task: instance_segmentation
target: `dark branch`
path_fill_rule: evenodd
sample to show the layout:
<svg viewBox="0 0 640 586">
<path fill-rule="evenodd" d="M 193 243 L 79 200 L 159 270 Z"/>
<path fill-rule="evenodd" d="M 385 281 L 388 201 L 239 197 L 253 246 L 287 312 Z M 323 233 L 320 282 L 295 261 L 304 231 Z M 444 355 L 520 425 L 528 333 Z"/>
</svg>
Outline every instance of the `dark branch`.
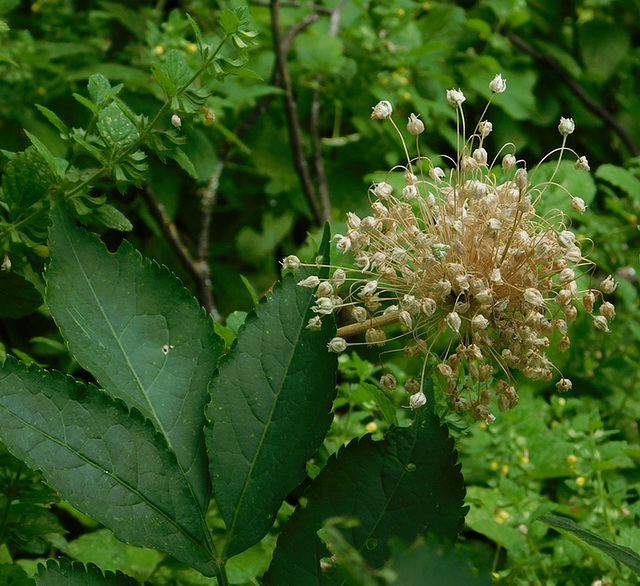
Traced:
<svg viewBox="0 0 640 586">
<path fill-rule="evenodd" d="M 210 281 L 207 275 L 203 274 L 202 265 L 194 260 L 186 246 L 185 246 L 175 225 L 167 213 L 163 205 L 156 199 L 150 186 L 147 185 L 141 192 L 144 199 L 151 213 L 164 236 L 167 240 L 183 265 L 195 281 L 198 292 L 198 298 L 202 305 L 213 315 L 215 319 L 220 319 L 212 299 L 210 289 Z M 205 289 L 209 296 L 204 294 Z"/>
<path fill-rule="evenodd" d="M 280 29 L 280 9 L 278 0 L 271 0 L 272 31 L 276 61 L 282 87 L 285 92 L 284 98 L 288 124 L 288 129 L 294 161 L 300 180 L 302 188 L 316 223 L 320 225 L 325 221 L 319 206 L 309 172 L 307 162 L 304 155 L 301 130 L 298 117 L 297 105 L 293 96 L 293 89 L 288 67 L 286 55 L 284 51 L 283 39 Z"/>
<path fill-rule="evenodd" d="M 557 62 L 547 55 L 543 55 L 522 39 L 510 31 L 505 31 L 506 36 L 513 42 L 513 44 L 556 73 L 576 96 L 588 109 L 606 122 L 620 137 L 634 156 L 640 155 L 640 148 L 623 127 L 615 118 L 611 113 L 589 96 L 582 86 L 567 73 Z"/>
</svg>

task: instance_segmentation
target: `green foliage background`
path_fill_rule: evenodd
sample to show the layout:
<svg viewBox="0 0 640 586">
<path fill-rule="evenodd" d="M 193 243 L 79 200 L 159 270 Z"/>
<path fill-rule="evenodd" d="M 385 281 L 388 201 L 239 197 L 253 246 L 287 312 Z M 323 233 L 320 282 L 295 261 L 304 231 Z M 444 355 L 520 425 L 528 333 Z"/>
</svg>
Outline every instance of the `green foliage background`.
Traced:
<svg viewBox="0 0 640 586">
<path fill-rule="evenodd" d="M 618 314 L 608 338 L 595 335 L 586 319 L 573 324 L 571 352 L 556 359 L 564 374 L 575 382 L 571 394 L 558 397 L 550 386 L 522 381 L 521 404 L 486 429 L 447 415 L 448 427 L 456 433 L 470 508 L 458 550 L 483 575 L 512 584 L 587 584 L 596 579 L 633 584 L 629 570 L 594 549 L 535 520 L 551 511 L 574 518 L 581 526 L 617 544 L 640 550 L 638 460 L 640 456 L 640 316 L 638 298 L 640 179 L 639 1 L 591 0 L 573 2 L 488 0 L 459 2 L 347 1 L 282 6 L 276 16 L 266 2 L 248 3 L 257 38 L 245 75 L 222 78 L 222 72 L 205 73 L 190 103 L 175 104 L 183 114 L 182 128 L 172 130 L 185 156 L 149 157 L 143 183 L 135 158 L 115 178 L 101 177 L 91 195 L 82 193 L 74 210 L 82 222 L 99 232 L 113 250 L 125 235 L 143 254 L 172 269 L 206 306 L 198 259 L 209 261 L 212 299 L 226 325 L 218 328 L 230 344 L 246 313 L 280 276 L 279 258 L 294 251 L 308 257 L 319 241 L 327 209 L 314 214 L 308 193 L 327 193 L 334 232 L 341 232 L 345 211 L 365 211 L 369 183 L 404 158 L 397 140 L 387 126 L 370 121 L 371 107 L 381 98 L 393 102 L 397 121 L 416 111 L 425 123 L 425 155 L 455 151 L 455 113 L 445 101 L 445 89 L 461 87 L 469 120 L 476 120 L 489 96 L 488 81 L 499 71 L 508 81 L 508 91 L 495 101 L 488 117 L 494 124 L 490 147 L 512 141 L 531 166 L 559 144 L 558 117 L 573 116 L 577 127 L 570 146 L 589 159 L 593 173 L 576 178 L 560 175 L 563 184 L 590 204 L 589 214 L 572 218 L 577 232 L 593 240 L 592 256 L 603 276 L 614 274 L 619 282 L 615 301 Z M 91 112 L 80 103 L 122 83 L 120 98 L 134 111 L 152 117 L 164 98 L 150 73 L 154 59 L 171 61 L 173 50 L 196 64 L 197 41 L 184 14 L 188 12 L 211 43 L 221 35 L 216 20 L 222 7 L 242 4 L 205 1 L 0 0 L 0 16 L 6 24 L 0 32 L 0 147 L 9 153 L 24 151 L 21 162 L 3 161 L 0 243 L 12 269 L 0 271 L 0 353 L 92 380 L 70 355 L 42 301 L 44 267 L 48 264 L 47 215 L 42 202 L 51 171 L 39 154 L 38 141 L 56 157 L 73 158 L 86 175 L 96 168 L 85 152 L 72 153 L 50 111 L 70 133 L 91 123 Z M 210 583 L 160 554 L 123 545 L 64 503 L 46 508 L 55 498 L 34 475 L 6 454 L 2 456 L 2 571 L 19 574 L 12 560 L 31 573 L 36 559 L 60 553 L 159 584 Z M 380 367 L 376 353 L 341 357 L 333 427 L 307 471 L 315 476 L 344 442 L 372 431 L 377 434 L 407 415 L 397 409 L 401 396 L 382 396 L 373 384 Z M 297 111 L 302 154 L 310 171 L 307 188 L 290 132 L 292 124 L 274 49 L 273 18 L 277 16 Z M 266 569 L 274 539 L 273 534 L 231 562 L 229 573 L 233 584 L 253 584 Z M 114 136 L 104 118 L 97 128 L 112 141 L 114 158 L 135 133 Z M 415 374 L 417 366 L 404 361 L 389 366 L 400 381 Z M 203 211 L 213 199 L 210 237 L 203 242 Z M 100 74 L 112 84 L 86 89 L 90 75 Z M 159 218 L 179 235 L 182 253 L 163 230 Z M 13 187 L 28 172 L 31 188 L 23 193 Z M 398 572 L 402 569 L 413 552 L 398 553 Z M 222 525 L 217 512 L 211 511 L 211 523 Z M 169 113 L 159 125 L 172 129 Z M 292 511 L 280 510 L 281 521 Z"/>
</svg>

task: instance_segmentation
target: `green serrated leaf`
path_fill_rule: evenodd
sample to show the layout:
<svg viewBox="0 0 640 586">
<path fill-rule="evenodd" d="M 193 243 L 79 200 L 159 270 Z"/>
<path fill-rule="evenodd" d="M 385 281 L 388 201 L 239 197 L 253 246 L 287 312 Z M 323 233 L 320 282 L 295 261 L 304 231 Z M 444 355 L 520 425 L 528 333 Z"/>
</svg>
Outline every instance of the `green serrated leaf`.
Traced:
<svg viewBox="0 0 640 586">
<path fill-rule="evenodd" d="M 580 527 L 574 522 L 571 519 L 548 514 L 541 517 L 538 520 L 550 526 L 564 534 L 569 534 L 576 537 L 589 545 L 602 551 L 617 561 L 625 565 L 633 571 L 636 575 L 640 575 L 640 555 L 629 548 L 615 544 L 592 533 Z"/>
<path fill-rule="evenodd" d="M 118 155 L 119 151 L 139 138 L 138 130 L 131 120 L 125 115 L 116 103 L 113 103 L 100 111 L 98 121 L 96 126 L 101 136 L 107 145 Z"/>
<path fill-rule="evenodd" d="M 206 545 L 206 535 L 200 521 L 199 506 L 194 500 L 175 456 L 151 424 L 136 410 L 129 411 L 123 404 L 94 387 L 86 387 L 59 373 L 50 373 L 34 367 L 28 368 L 9 356 L 0 370 L 0 439 L 14 455 L 33 468 L 41 470 L 45 479 L 65 500 L 110 528 L 122 540 L 146 547 L 155 547 L 195 567 L 207 575 L 215 575 L 217 567 Z"/>
<path fill-rule="evenodd" d="M 175 150 L 167 152 L 166 155 L 177 162 L 180 167 L 191 177 L 195 179 L 199 179 L 198 174 L 194 165 L 185 152 L 181 148 L 176 148 Z"/>
<path fill-rule="evenodd" d="M 46 300 L 54 318 L 77 361 L 94 375 L 105 391 L 141 411 L 164 437 L 178 459 L 180 472 L 187 480 L 201 513 L 200 524 L 205 525 L 204 514 L 209 502 L 209 485 L 202 429 L 205 423 L 204 408 L 209 399 L 207 389 L 223 344 L 213 330 L 212 321 L 192 296 L 168 270 L 144 258 L 125 240 L 115 254 L 110 254 L 95 235 L 77 227 L 57 205 L 53 207 L 50 235 L 51 262 L 47 272 Z"/>
<path fill-rule="evenodd" d="M 202 34 L 199 26 L 190 15 L 191 14 L 186 13 L 186 17 L 194 33 L 196 41 L 201 57 L 203 56 L 203 43 Z"/>
<path fill-rule="evenodd" d="M 43 303 L 42 297 L 33 284 L 28 281 L 21 276 L 11 272 L 0 272 L 0 299 L 3 301 L 0 304 L 0 317 L 5 318 L 18 318 L 32 313 L 38 309 Z"/>
<path fill-rule="evenodd" d="M 9 162 L 2 177 L 2 185 L 5 201 L 24 207 L 30 206 L 48 197 L 54 176 L 46 160 L 35 146 L 30 146 L 24 151 L 16 154 Z"/>
<path fill-rule="evenodd" d="M 77 561 L 72 561 L 65 557 L 54 560 L 47 560 L 46 565 L 38 563 L 38 571 L 35 578 L 38 586 L 139 586 L 139 582 L 133 578 L 126 575 L 119 571 L 115 572 L 108 571 L 104 573 L 98 566 L 90 563 L 86 565 Z"/>
<path fill-rule="evenodd" d="M 174 49 L 169 51 L 158 60 L 153 62 L 151 69 L 155 77 L 157 82 L 169 98 L 173 98 L 181 87 L 190 79 L 192 72 L 182 52 Z"/>
<path fill-rule="evenodd" d="M 132 231 L 133 226 L 124 214 L 123 214 L 116 208 L 109 204 L 105 204 L 95 210 L 91 219 L 95 222 L 102 226 L 124 232 Z"/>
<path fill-rule="evenodd" d="M 612 164 L 603 164 L 598 167 L 595 173 L 596 177 L 608 182 L 624 192 L 636 201 L 640 202 L 640 180 L 626 169 Z"/>
<path fill-rule="evenodd" d="M 314 299 L 313 292 L 296 284 L 299 279 L 309 276 L 310 269 L 301 269 L 295 277 L 290 273 L 249 315 L 239 333 L 237 342 L 222 363 L 211 385 L 212 401 L 207 410 L 210 423 L 206 431 L 213 491 L 228 531 L 225 554 L 229 557 L 257 543 L 268 531 L 283 500 L 304 478 L 306 461 L 321 444 L 332 420 L 331 406 L 335 393 L 336 356 L 327 352 L 327 343 L 334 334 L 334 325 L 327 319 L 321 332 L 313 332 L 306 328 Z M 327 227 L 321 248 L 326 266 L 329 252 Z"/>
<path fill-rule="evenodd" d="M 55 157 L 42 141 L 39 140 L 36 136 L 29 132 L 25 129 L 24 131 L 27 136 L 33 145 L 41 155 L 43 159 L 47 164 L 54 175 L 58 172 L 58 166 Z"/>
<path fill-rule="evenodd" d="M 334 517 L 353 517 L 360 523 L 344 536 L 372 568 L 381 567 L 389 558 L 389 540 L 395 537 L 409 543 L 428 532 L 442 539 L 455 540 L 462 527 L 465 510 L 463 502 L 465 492 L 453 440 L 435 415 L 424 408 L 416 412 L 414 424 L 407 428 L 395 428 L 386 435 L 384 440 L 376 442 L 369 436 L 353 441 L 331 458 L 324 470 L 315 479 L 305 494 L 306 508 L 299 507 L 289 521 L 279 539 L 272 564 L 263 581 L 264 585 L 299 584 L 341 584 L 341 577 L 321 569 L 320 558 L 329 555 L 316 535 L 325 520 Z"/>
<path fill-rule="evenodd" d="M 102 73 L 95 73 L 89 77 L 88 83 L 87 85 L 90 98 L 93 104 L 100 107 L 106 105 L 108 101 L 114 98 L 124 86 L 121 83 L 113 88 L 107 78 Z"/>
<path fill-rule="evenodd" d="M 219 16 L 219 23 L 227 35 L 230 35 L 236 32 L 239 26 L 240 22 L 238 18 L 234 12 L 228 8 L 224 8 L 221 12 Z"/>
<path fill-rule="evenodd" d="M 47 119 L 50 123 L 54 125 L 57 130 L 65 137 L 69 137 L 69 130 L 65 123 L 52 111 L 44 106 L 39 104 L 35 104 L 35 106 Z"/>
</svg>

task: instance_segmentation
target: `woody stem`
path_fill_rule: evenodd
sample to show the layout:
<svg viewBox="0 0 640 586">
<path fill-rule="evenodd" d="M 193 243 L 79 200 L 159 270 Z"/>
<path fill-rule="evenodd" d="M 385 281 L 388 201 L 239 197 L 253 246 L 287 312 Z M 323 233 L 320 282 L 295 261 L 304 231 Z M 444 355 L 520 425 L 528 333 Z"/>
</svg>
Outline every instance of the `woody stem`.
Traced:
<svg viewBox="0 0 640 586">
<path fill-rule="evenodd" d="M 338 328 L 337 333 L 337 337 L 347 338 L 364 332 L 372 328 L 385 326 L 394 323 L 398 322 L 400 311 L 392 311 L 387 313 L 364 321 L 360 323 L 354 323 Z"/>
</svg>

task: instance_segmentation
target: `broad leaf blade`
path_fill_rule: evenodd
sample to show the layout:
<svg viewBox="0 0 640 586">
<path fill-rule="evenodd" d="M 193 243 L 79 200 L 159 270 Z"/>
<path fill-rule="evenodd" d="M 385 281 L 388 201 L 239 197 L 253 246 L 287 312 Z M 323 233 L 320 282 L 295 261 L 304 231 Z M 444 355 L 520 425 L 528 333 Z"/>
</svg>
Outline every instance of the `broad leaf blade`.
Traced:
<svg viewBox="0 0 640 586">
<path fill-rule="evenodd" d="M 396 537 L 408 543 L 429 532 L 440 538 L 454 540 L 461 529 L 465 510 L 463 506 L 464 488 L 453 440 L 448 435 L 446 427 L 441 425 L 437 417 L 425 408 L 417 412 L 415 423 L 409 428 L 395 428 L 386 435 L 384 440 L 376 442 L 369 436 L 353 441 L 329 461 L 326 467 L 315 479 L 306 494 L 307 506 L 296 510 L 279 539 L 273 561 L 263 583 L 281 586 L 287 584 L 321 585 L 343 583 L 338 573 L 322 572 L 320 559 L 330 554 L 316 534 L 326 520 L 335 517 L 353 517 L 359 521 L 358 525 L 342 532 L 347 541 L 360 552 L 370 567 L 381 567 L 389 558 L 389 539 Z"/>
<path fill-rule="evenodd" d="M 33 367 L 29 368 L 9 357 L 0 371 L 0 439 L 12 453 L 33 468 L 40 469 L 47 483 L 74 506 L 112 529 L 118 538 L 144 547 L 153 547 L 170 554 L 208 575 L 215 575 L 217 567 L 206 545 L 205 531 L 200 522 L 200 513 L 174 455 L 152 425 L 135 410 L 129 411 L 124 404 L 93 387 L 86 388 L 68 377 Z"/>
<path fill-rule="evenodd" d="M 38 572 L 35 578 L 37 586 L 139 586 L 139 582 L 119 571 L 115 572 L 108 571 L 103 574 L 99 567 L 91 563 L 86 566 L 80 562 L 70 560 L 66 558 L 60 558 L 56 560 L 47 560 L 46 566 L 42 564 L 38 564 Z"/>
<path fill-rule="evenodd" d="M 602 551 L 614 559 L 630 568 L 636 575 L 640 575 L 640 555 L 634 551 L 627 547 L 615 544 L 592 533 L 580 527 L 570 519 L 548 514 L 539 518 L 540 521 L 554 528 L 562 533 L 574 536 L 585 543 Z"/>
<path fill-rule="evenodd" d="M 222 345 L 210 319 L 191 295 L 167 269 L 145 259 L 125 240 L 115 254 L 110 254 L 95 235 L 77 227 L 58 207 L 54 205 L 50 235 L 51 262 L 47 272 L 47 303 L 71 351 L 80 364 L 92 373 L 106 392 L 141 411 L 164 437 L 176 455 L 183 475 L 187 477 L 204 517 L 209 497 L 209 485 L 203 436 L 204 408 L 208 400 L 207 386 L 213 373 Z"/>
<path fill-rule="evenodd" d="M 233 348 L 222 362 L 212 385 L 212 401 L 208 408 L 207 414 L 211 422 L 206 431 L 213 491 L 228 531 L 228 542 L 224 553 L 229 557 L 246 549 L 260 540 L 272 525 L 277 511 L 286 495 L 302 481 L 305 475 L 305 463 L 321 444 L 332 420 L 331 407 L 335 391 L 336 355 L 328 353 L 327 344 L 334 331 L 334 325 L 327 319 L 321 332 L 309 331 L 306 326 L 311 315 L 310 307 L 314 300 L 310 289 L 297 286 L 297 281 L 306 276 L 310 269 L 301 269 L 296 276 L 288 274 L 272 293 L 249 314 Z M 325 260 L 328 255 L 328 230 L 323 245 Z"/>
</svg>

